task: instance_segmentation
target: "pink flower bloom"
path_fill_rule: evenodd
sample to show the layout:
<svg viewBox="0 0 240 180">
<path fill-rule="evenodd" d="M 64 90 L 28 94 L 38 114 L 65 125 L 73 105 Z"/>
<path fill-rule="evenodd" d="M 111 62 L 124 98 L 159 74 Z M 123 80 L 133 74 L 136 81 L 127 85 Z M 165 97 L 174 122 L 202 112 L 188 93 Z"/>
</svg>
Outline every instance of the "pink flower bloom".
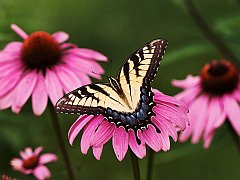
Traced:
<svg viewBox="0 0 240 180">
<path fill-rule="evenodd" d="M 133 127 L 129 125 L 119 126 L 106 120 L 103 115 L 93 116 L 87 115 L 83 115 L 79 117 L 71 127 L 68 134 L 69 142 L 72 146 L 74 140 L 80 131 L 84 128 L 83 134 L 81 140 L 81 150 L 83 154 L 87 154 L 90 147 L 92 147 L 94 156 L 98 160 L 100 160 L 104 144 L 108 142 L 112 137 L 112 145 L 117 158 L 120 162 L 124 158 L 127 152 L 129 146 L 134 153 L 135 153 L 137 157 L 142 158 L 146 156 L 146 144 L 155 151 L 157 152 L 161 150 L 166 151 L 170 149 L 170 143 L 169 136 L 171 136 L 175 142 L 178 137 L 176 127 L 183 131 L 186 127 L 188 109 L 180 102 L 174 98 L 169 96 L 165 95 L 157 90 L 153 90 L 154 96 L 154 101 L 156 104 L 153 108 L 153 110 L 156 115 L 151 117 L 149 120 L 142 122 L 139 121 L 137 125 Z"/>
<path fill-rule="evenodd" d="M 20 154 L 21 158 L 16 158 L 12 159 L 10 163 L 12 166 L 14 170 L 22 172 L 22 173 L 27 175 L 32 174 L 38 179 L 41 180 L 47 179 L 51 177 L 51 174 L 49 170 L 45 165 L 47 163 L 52 162 L 57 160 L 57 156 L 54 154 L 50 153 L 40 154 L 43 148 L 41 147 L 36 148 L 35 151 L 32 151 L 32 149 L 28 147 L 24 150 L 26 151 L 20 151 Z"/>
<path fill-rule="evenodd" d="M 100 79 L 105 70 L 95 61 L 107 61 L 107 57 L 100 53 L 90 49 L 82 48 L 78 48 L 75 44 L 65 42 L 70 36 L 64 32 L 57 32 L 50 35 L 49 33 L 41 31 L 33 32 L 32 34 L 28 35 L 21 29 L 14 24 L 10 27 L 25 41 L 21 42 L 14 41 L 8 44 L 0 53 L 0 109 L 5 109 L 11 107 L 13 112 L 19 113 L 21 109 L 29 98 L 32 96 L 32 107 L 35 115 L 41 115 L 46 108 L 49 97 L 54 106 L 59 98 L 63 96 L 63 93 L 83 85 L 91 83 L 90 76 L 99 79 Z"/>
<path fill-rule="evenodd" d="M 208 148 L 213 138 L 215 130 L 221 126 L 226 120 L 228 120 L 239 136 L 240 134 L 240 109 L 239 105 L 240 99 L 240 91 L 239 74 L 237 68 L 230 62 L 225 60 L 219 61 L 214 60 L 210 63 L 205 65 L 201 71 L 201 75 L 194 77 L 190 75 L 184 80 L 175 80 L 172 82 L 174 86 L 184 89 L 184 91 L 175 96 L 186 103 L 189 107 L 189 115 L 190 125 L 185 131 L 181 133 L 180 137 L 180 141 L 186 141 L 192 135 L 192 143 L 197 143 L 202 137 L 204 141 L 204 147 Z"/>
</svg>

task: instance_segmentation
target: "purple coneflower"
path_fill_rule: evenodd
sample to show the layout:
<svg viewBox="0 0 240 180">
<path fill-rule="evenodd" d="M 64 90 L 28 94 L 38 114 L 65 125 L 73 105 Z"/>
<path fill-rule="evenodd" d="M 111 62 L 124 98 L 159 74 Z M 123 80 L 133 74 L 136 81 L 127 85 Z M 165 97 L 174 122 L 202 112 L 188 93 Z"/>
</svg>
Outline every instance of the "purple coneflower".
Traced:
<svg viewBox="0 0 240 180">
<path fill-rule="evenodd" d="M 183 131 L 186 127 L 187 121 L 187 114 L 188 110 L 183 104 L 174 98 L 170 96 L 165 95 L 157 90 L 153 90 L 154 96 L 154 103 L 156 104 L 153 108 L 155 115 L 145 122 L 140 122 L 133 128 L 128 128 L 132 126 L 126 121 L 124 126 L 119 126 L 116 124 L 110 122 L 101 115 L 96 116 L 84 115 L 80 116 L 71 127 L 68 134 L 69 142 L 72 146 L 74 140 L 80 131 L 84 128 L 83 134 L 81 140 L 81 150 L 83 154 L 87 154 L 90 147 L 92 147 L 95 158 L 99 160 L 101 156 L 104 145 L 106 143 L 112 138 L 112 145 L 117 158 L 120 162 L 124 158 L 128 150 L 129 146 L 138 158 L 142 158 L 146 156 L 146 144 L 155 151 L 157 152 L 161 150 L 166 151 L 170 149 L 170 143 L 169 136 L 171 136 L 175 142 L 177 139 L 177 128 Z"/>
<path fill-rule="evenodd" d="M 43 148 L 41 147 L 36 148 L 34 151 L 29 147 L 28 147 L 24 150 L 26 151 L 20 151 L 20 154 L 21 158 L 13 158 L 10 163 L 12 166 L 14 170 L 22 172 L 22 173 L 27 175 L 32 174 L 38 179 L 41 180 L 47 179 L 51 177 L 51 174 L 49 170 L 45 165 L 46 164 L 57 160 L 57 156 L 54 154 L 50 153 L 40 154 Z"/>
<path fill-rule="evenodd" d="M 32 107 L 35 115 L 41 115 L 46 108 L 49 97 L 53 105 L 61 96 L 62 98 L 63 93 L 83 85 L 91 83 L 90 76 L 99 79 L 104 72 L 104 69 L 95 61 L 107 61 L 107 57 L 100 53 L 90 49 L 83 48 L 79 48 L 74 44 L 65 42 L 70 36 L 64 32 L 58 32 L 51 34 L 41 31 L 36 31 L 29 35 L 24 32 L 24 31 L 14 24 L 10 27 L 25 41 L 21 42 L 14 41 L 8 44 L 4 49 L 0 51 L 0 109 L 5 109 L 11 107 L 13 112 L 18 113 L 22 108 L 28 99 L 32 96 Z"/>
<path fill-rule="evenodd" d="M 184 91 L 175 96 L 186 103 L 189 107 L 189 115 L 190 125 L 185 131 L 181 133 L 180 138 L 181 141 L 186 141 L 192 135 L 192 143 L 197 143 L 202 138 L 204 141 L 204 147 L 208 148 L 213 138 L 215 130 L 221 126 L 222 126 L 225 121 L 229 121 L 231 125 L 238 135 L 240 135 L 240 109 L 239 105 L 240 99 L 240 91 L 239 74 L 238 69 L 230 62 L 225 60 L 217 61 L 215 60 L 205 65 L 202 69 L 200 76 L 196 76 L 194 77 L 190 75 L 184 80 L 174 80 L 173 83 L 174 86 L 184 89 Z"/>
</svg>

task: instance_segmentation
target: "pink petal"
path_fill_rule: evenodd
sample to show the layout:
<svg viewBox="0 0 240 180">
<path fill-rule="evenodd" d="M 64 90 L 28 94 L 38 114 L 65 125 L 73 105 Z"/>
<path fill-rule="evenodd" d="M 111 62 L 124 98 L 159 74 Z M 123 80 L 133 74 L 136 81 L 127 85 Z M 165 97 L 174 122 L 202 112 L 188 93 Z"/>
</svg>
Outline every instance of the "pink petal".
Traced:
<svg viewBox="0 0 240 180">
<path fill-rule="evenodd" d="M 195 86 L 200 84 L 200 78 L 199 76 L 195 76 L 195 77 L 191 75 L 188 75 L 186 79 L 182 80 L 173 80 L 172 83 L 174 86 L 185 89 L 191 87 Z"/>
<path fill-rule="evenodd" d="M 161 105 L 158 104 L 158 105 L 153 108 L 154 112 L 158 115 L 157 116 L 163 117 L 172 123 L 176 125 L 183 130 L 186 128 L 186 122 L 188 121 L 187 116 L 181 113 L 180 114 L 165 106 Z"/>
<path fill-rule="evenodd" d="M 12 111 L 16 113 L 19 113 L 22 107 L 26 102 L 31 95 L 35 87 L 37 80 L 37 76 L 36 71 L 30 71 L 32 72 L 28 72 L 24 75 L 23 76 L 21 80 L 18 84 L 14 90 L 12 99 L 13 97 Z"/>
<path fill-rule="evenodd" d="M 56 155 L 52 153 L 44 153 L 46 154 L 42 154 L 39 158 L 39 163 L 43 165 L 44 164 L 55 161 L 57 161 L 57 159 L 58 159 Z"/>
<path fill-rule="evenodd" d="M 63 96 L 63 93 L 62 86 L 56 74 L 52 70 L 48 69 L 47 69 L 45 77 L 45 81 L 46 89 L 50 98 L 51 101 L 54 106 L 58 100 L 59 99 Z"/>
<path fill-rule="evenodd" d="M 93 139 L 95 131 L 96 131 L 97 127 L 101 124 L 104 119 L 105 118 L 101 115 L 98 116 L 93 118 L 89 121 L 89 122 L 85 127 L 82 137 L 81 142 L 81 151 L 83 154 L 87 154 L 87 152 Z"/>
<path fill-rule="evenodd" d="M 155 89 L 153 89 L 154 97 L 154 101 L 158 103 L 162 103 L 163 102 L 172 104 L 185 108 L 187 110 L 188 110 L 187 106 L 183 103 L 177 99 L 173 97 L 166 95 Z"/>
<path fill-rule="evenodd" d="M 160 134 L 157 133 L 155 127 L 151 126 L 153 125 L 148 125 L 148 130 L 144 129 L 142 134 L 145 140 L 146 144 L 149 144 L 147 145 L 153 149 L 153 150 L 157 152 L 161 150 L 162 146 L 162 144 Z"/>
<path fill-rule="evenodd" d="M 39 180 L 43 180 L 47 179 L 51 177 L 51 174 L 49 170 L 46 166 L 39 166 L 35 169 L 34 169 L 33 173 L 35 177 Z"/>
<path fill-rule="evenodd" d="M 115 125 L 110 123 L 106 120 L 101 123 L 101 124 L 98 128 L 95 134 L 94 133 L 94 137 L 92 141 L 92 146 L 96 146 L 97 147 L 101 146 L 111 139 L 113 135 L 114 131 L 116 128 L 116 126 Z"/>
<path fill-rule="evenodd" d="M 106 61 L 108 60 L 107 57 L 100 53 L 94 50 L 85 48 L 74 48 L 76 49 L 71 49 L 67 52 L 75 54 L 83 58 L 94 60 L 101 61 Z"/>
<path fill-rule="evenodd" d="M 122 161 L 126 154 L 128 149 L 128 134 L 124 128 L 122 127 L 118 127 L 120 128 L 116 128 L 114 133 L 113 136 L 112 143 L 114 150 L 115 153 L 118 160 L 121 161 Z"/>
<path fill-rule="evenodd" d="M 158 126 L 158 128 L 160 131 L 161 132 L 160 135 L 161 140 L 162 144 L 162 149 L 163 151 L 167 151 L 170 150 L 170 141 L 167 133 L 163 127 L 162 126 Z"/>
<path fill-rule="evenodd" d="M 22 44 L 22 42 L 14 41 L 9 43 L 8 43 L 4 49 L 1 51 L 5 53 L 13 53 L 19 57 L 20 57 L 20 53 L 19 55 L 18 52 L 19 54 L 22 47 L 23 42 Z M 11 58 L 14 59 L 14 57 Z M 10 55 L 12 54 L 8 54 Z"/>
<path fill-rule="evenodd" d="M 93 146 L 93 153 L 94 157 L 98 160 L 100 160 L 103 149 L 103 145 L 98 147 Z"/>
<path fill-rule="evenodd" d="M 60 44 L 60 49 L 63 50 L 68 49 L 77 48 L 77 45 L 76 45 L 72 43 L 62 43 L 64 44 Z"/>
<path fill-rule="evenodd" d="M 211 134 L 208 135 L 204 140 L 204 148 L 207 149 L 208 149 L 212 141 L 214 134 L 214 129 L 211 133 Z"/>
<path fill-rule="evenodd" d="M 180 93 L 179 92 L 176 96 L 175 94 L 175 98 L 176 98 L 182 101 L 186 104 L 188 105 L 193 102 L 196 97 L 201 93 L 201 89 L 200 86 L 195 86 L 197 87 L 189 88 L 185 89 L 185 90 Z"/>
<path fill-rule="evenodd" d="M 172 124 L 173 123 L 171 123 L 163 117 L 157 116 L 152 118 L 152 122 L 159 128 L 159 127 L 163 129 L 165 132 L 166 130 L 166 133 L 172 137 L 175 142 L 176 142 L 178 137 L 176 129 Z"/>
<path fill-rule="evenodd" d="M 14 168 L 12 169 L 17 170 L 21 171 L 23 168 L 22 169 L 23 160 L 19 158 L 14 158 L 10 161 L 10 165 Z"/>
<path fill-rule="evenodd" d="M 36 86 L 33 91 L 32 98 L 32 105 L 33 111 L 35 115 L 39 116 L 43 113 L 47 106 L 48 100 L 48 96 L 45 84 L 45 80 L 43 76 L 42 72 L 39 72 L 38 74 L 38 78 Z"/>
<path fill-rule="evenodd" d="M 38 156 L 43 149 L 43 147 L 39 146 L 41 147 L 37 147 L 34 152 L 34 155 L 37 156 Z"/>
<path fill-rule="evenodd" d="M 205 139 L 208 135 L 209 134 L 213 131 L 214 131 L 215 127 L 214 126 L 215 122 L 218 121 L 219 117 L 221 117 L 222 111 L 220 105 L 219 98 L 215 97 L 212 97 L 210 100 L 208 110 L 208 119 L 206 123 L 206 127 L 204 133 L 204 137 Z"/>
<path fill-rule="evenodd" d="M 74 123 L 69 130 L 68 135 L 69 142 L 72 146 L 74 140 L 83 127 L 93 118 L 93 116 L 85 115 L 81 116 L 74 122 Z"/>
<path fill-rule="evenodd" d="M 205 95 L 201 95 L 196 101 L 196 107 L 195 105 L 194 109 L 190 109 L 189 118 L 191 120 L 195 122 L 192 124 L 193 128 L 192 139 L 192 143 L 197 143 L 200 139 L 203 132 L 206 126 L 207 121 L 208 109 L 208 97 Z M 192 114 L 191 112 L 192 110 Z M 200 107 L 202 108 L 199 108 Z"/>
<path fill-rule="evenodd" d="M 15 24 L 11 24 L 11 29 L 18 34 L 21 38 L 26 39 L 28 37 L 27 33 L 26 33 L 19 27 Z"/>
<path fill-rule="evenodd" d="M 240 136 L 240 109 L 239 105 L 236 100 L 235 100 L 229 95 L 225 95 L 223 98 L 224 109 L 227 116 L 228 117 L 231 124 L 239 136 Z"/>
<path fill-rule="evenodd" d="M 11 107 L 13 99 L 12 100 L 13 92 L 12 91 L 8 93 L 2 97 L 0 97 L 0 110 L 1 110 Z"/>
<path fill-rule="evenodd" d="M 8 61 L 0 62 L 0 78 L 5 78 L 3 77 L 11 76 L 15 74 L 15 75 L 20 74 L 22 74 L 23 70 L 21 62 L 17 59 L 12 60 L 14 61 Z M 0 58 L 1 60 L 1 55 Z"/>
<path fill-rule="evenodd" d="M 137 142 L 136 137 L 134 131 L 130 129 L 128 132 L 129 141 L 129 145 L 131 149 L 134 153 L 135 155 L 141 159 L 146 156 L 146 151 L 144 139 L 142 136 L 141 132 L 139 130 L 138 132 L 138 136 L 141 141 L 141 142 L 140 146 Z"/>
<path fill-rule="evenodd" d="M 60 32 L 54 32 L 56 33 L 52 34 L 53 37 L 58 43 L 62 43 L 69 39 L 69 35 L 66 33 L 62 31 L 58 31 Z"/>
<path fill-rule="evenodd" d="M 69 92 L 83 85 L 82 84 L 80 81 L 80 80 L 76 74 L 69 69 L 68 69 L 63 66 L 60 66 L 56 68 L 56 72 L 61 82 L 65 92 Z"/>
</svg>

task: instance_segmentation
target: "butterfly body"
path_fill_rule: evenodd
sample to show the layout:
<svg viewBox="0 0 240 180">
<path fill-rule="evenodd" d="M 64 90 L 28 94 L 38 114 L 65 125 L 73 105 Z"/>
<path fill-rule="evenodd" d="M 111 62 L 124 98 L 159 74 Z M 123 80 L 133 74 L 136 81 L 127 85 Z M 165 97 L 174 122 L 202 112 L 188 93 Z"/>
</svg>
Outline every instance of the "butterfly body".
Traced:
<svg viewBox="0 0 240 180">
<path fill-rule="evenodd" d="M 101 114 L 110 122 L 114 123 L 118 127 L 123 126 L 126 130 L 130 129 L 137 130 L 143 128 L 147 128 L 147 124 L 151 124 L 151 117 L 155 115 L 152 109 L 155 105 L 153 99 L 154 95 L 152 91 L 151 84 L 152 81 L 156 75 L 159 66 L 167 45 L 167 41 L 163 39 L 157 39 L 151 41 L 133 53 L 123 65 L 120 70 L 116 78 L 108 77 L 109 83 L 99 83 L 83 86 L 67 94 L 58 101 L 55 108 L 57 112 L 66 113 L 81 114 L 96 115 Z"/>
</svg>

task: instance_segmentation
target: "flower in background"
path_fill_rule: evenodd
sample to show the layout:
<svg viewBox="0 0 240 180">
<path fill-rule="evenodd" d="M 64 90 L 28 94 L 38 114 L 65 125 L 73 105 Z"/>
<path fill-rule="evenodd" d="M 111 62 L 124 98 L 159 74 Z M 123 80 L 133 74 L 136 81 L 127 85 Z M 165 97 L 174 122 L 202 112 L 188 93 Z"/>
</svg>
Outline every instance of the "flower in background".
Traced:
<svg viewBox="0 0 240 180">
<path fill-rule="evenodd" d="M 13 178 L 7 175 L 3 174 L 2 177 L 2 179 L 0 180 L 19 180 L 17 178 Z"/>
<path fill-rule="evenodd" d="M 184 91 L 176 95 L 176 97 L 186 103 L 189 107 L 189 115 L 190 125 L 185 131 L 181 133 L 180 137 L 180 141 L 186 141 L 192 135 L 192 143 L 198 143 L 202 136 L 204 143 L 204 147 L 208 148 L 213 138 L 215 130 L 221 126 L 226 120 L 230 122 L 232 126 L 238 135 L 240 135 L 240 108 L 239 104 L 240 100 L 240 91 L 239 74 L 238 70 L 231 62 L 224 60 L 218 61 L 214 60 L 202 68 L 200 76 L 196 76 L 194 77 L 190 75 L 184 80 L 175 80 L 172 82 L 174 86 L 184 89 Z"/>
<path fill-rule="evenodd" d="M 10 163 L 12 166 L 14 170 L 22 172 L 22 173 L 27 175 L 32 174 L 38 179 L 41 180 L 47 179 L 51 177 L 51 174 L 49 170 L 45 165 L 47 163 L 52 162 L 57 160 L 57 156 L 54 154 L 50 153 L 40 154 L 43 148 L 41 147 L 36 148 L 34 151 L 29 147 L 28 147 L 24 150 L 26 151 L 20 151 L 20 154 L 21 158 L 13 158 Z"/>
<path fill-rule="evenodd" d="M 117 158 L 120 162 L 124 158 L 127 152 L 129 146 L 134 153 L 137 157 L 142 158 L 146 156 L 146 144 L 155 151 L 157 152 L 161 150 L 166 151 L 170 149 L 170 143 L 169 136 L 171 136 L 176 143 L 178 137 L 176 128 L 183 130 L 186 128 L 187 121 L 187 114 L 188 110 L 181 102 L 170 96 L 165 95 L 157 90 L 153 90 L 154 96 L 154 101 L 156 104 L 153 108 L 153 110 L 156 115 L 151 117 L 152 118 L 143 122 L 137 120 L 137 125 L 133 126 L 130 124 L 131 122 L 126 120 L 123 126 L 119 126 L 106 120 L 103 115 L 93 116 L 87 115 L 83 115 L 79 117 L 71 127 L 68 134 L 69 142 L 72 146 L 74 140 L 83 127 L 84 129 L 83 134 L 81 140 L 81 150 L 83 154 L 87 154 L 88 150 L 92 146 L 94 156 L 98 160 L 100 160 L 104 144 L 108 142 L 112 137 L 112 145 Z"/>
<path fill-rule="evenodd" d="M 83 48 L 79 48 L 74 44 L 65 42 L 70 36 L 64 32 L 58 32 L 51 34 L 41 31 L 36 31 L 29 35 L 27 35 L 24 31 L 14 24 L 10 27 L 25 41 L 21 42 L 14 41 L 7 44 L 5 48 L 0 51 L 0 109 L 5 109 L 11 107 L 12 111 L 18 113 L 32 94 L 32 107 L 35 115 L 41 115 L 46 108 L 49 97 L 54 106 L 59 98 L 63 96 L 63 92 L 67 92 L 80 86 L 91 83 L 90 76 L 99 79 L 104 72 L 104 69 L 95 61 L 107 61 L 107 57 L 100 53 L 90 49 Z"/>
</svg>

